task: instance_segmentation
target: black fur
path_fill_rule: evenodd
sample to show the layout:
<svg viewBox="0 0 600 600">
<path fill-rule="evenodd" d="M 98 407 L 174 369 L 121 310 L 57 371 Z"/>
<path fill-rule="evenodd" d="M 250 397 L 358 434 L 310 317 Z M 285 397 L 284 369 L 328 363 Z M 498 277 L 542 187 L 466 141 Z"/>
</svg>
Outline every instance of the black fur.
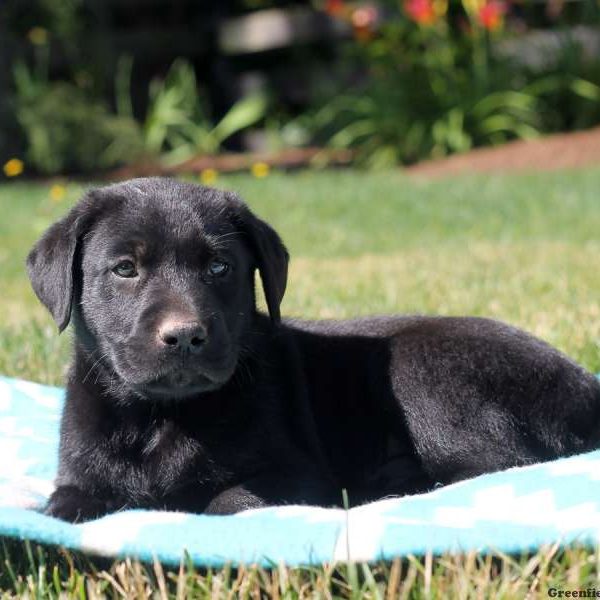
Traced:
<svg viewBox="0 0 600 600">
<path fill-rule="evenodd" d="M 135 180 L 91 191 L 37 243 L 27 261 L 33 287 L 62 330 L 71 319 L 74 325 L 74 355 L 62 424 L 58 484 L 46 513 L 75 522 L 127 507 L 146 507 L 220 514 L 280 503 L 340 505 L 344 487 L 353 505 L 388 495 L 410 494 L 486 472 L 588 450 L 599 446 L 600 386 L 596 378 L 546 344 L 506 324 L 479 318 L 380 317 L 340 322 L 280 321 L 279 307 L 286 285 L 288 255 L 278 235 L 232 194 L 172 180 L 155 178 Z M 259 268 L 271 318 L 255 310 L 254 271 Z M 131 260 L 138 272 L 133 278 L 116 274 L 112 269 L 122 260 Z M 221 277 L 206 271 L 212 259 L 231 265 Z"/>
</svg>

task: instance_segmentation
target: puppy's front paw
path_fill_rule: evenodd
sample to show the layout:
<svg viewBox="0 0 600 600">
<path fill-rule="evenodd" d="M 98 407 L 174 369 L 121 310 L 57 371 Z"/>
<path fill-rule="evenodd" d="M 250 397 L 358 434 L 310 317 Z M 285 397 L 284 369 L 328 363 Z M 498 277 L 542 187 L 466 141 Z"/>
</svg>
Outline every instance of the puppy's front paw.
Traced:
<svg viewBox="0 0 600 600">
<path fill-rule="evenodd" d="M 100 517 L 108 512 L 106 503 L 73 486 L 60 486 L 52 494 L 44 511 L 46 515 L 74 523 L 91 520 Z"/>
</svg>

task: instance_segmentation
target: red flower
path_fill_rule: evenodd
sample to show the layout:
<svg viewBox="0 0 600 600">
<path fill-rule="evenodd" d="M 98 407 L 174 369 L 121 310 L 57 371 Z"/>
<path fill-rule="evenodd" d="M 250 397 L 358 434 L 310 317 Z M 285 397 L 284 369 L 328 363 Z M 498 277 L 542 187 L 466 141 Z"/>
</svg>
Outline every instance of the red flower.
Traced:
<svg viewBox="0 0 600 600">
<path fill-rule="evenodd" d="M 405 0 L 404 5 L 404 9 L 409 18 L 421 25 L 429 25 L 435 22 L 436 18 L 436 14 L 431 0 Z"/>
<path fill-rule="evenodd" d="M 346 8 L 343 0 L 327 0 L 325 4 L 325 12 L 332 16 L 337 16 L 341 15 L 345 12 Z"/>
<path fill-rule="evenodd" d="M 490 31 L 496 31 L 502 26 L 505 12 L 506 14 L 507 8 L 505 2 L 498 0 L 488 0 L 479 11 L 477 16 L 480 23 L 484 28 Z"/>
</svg>

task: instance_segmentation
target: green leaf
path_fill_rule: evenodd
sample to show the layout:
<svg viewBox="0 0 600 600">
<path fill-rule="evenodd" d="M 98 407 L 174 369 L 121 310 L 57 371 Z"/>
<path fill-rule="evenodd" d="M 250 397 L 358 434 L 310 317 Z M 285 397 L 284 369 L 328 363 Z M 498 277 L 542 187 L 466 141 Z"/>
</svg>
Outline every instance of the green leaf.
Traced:
<svg viewBox="0 0 600 600">
<path fill-rule="evenodd" d="M 570 84 L 570 88 L 574 93 L 583 98 L 596 102 L 600 100 L 600 87 L 590 81 L 579 78 L 575 78 Z"/>
<path fill-rule="evenodd" d="M 214 139 L 218 146 L 225 140 L 237 132 L 254 124 L 266 115 L 267 108 L 268 104 L 266 95 L 262 93 L 256 93 L 246 97 L 239 101 L 234 105 L 214 128 L 210 134 Z"/>
</svg>

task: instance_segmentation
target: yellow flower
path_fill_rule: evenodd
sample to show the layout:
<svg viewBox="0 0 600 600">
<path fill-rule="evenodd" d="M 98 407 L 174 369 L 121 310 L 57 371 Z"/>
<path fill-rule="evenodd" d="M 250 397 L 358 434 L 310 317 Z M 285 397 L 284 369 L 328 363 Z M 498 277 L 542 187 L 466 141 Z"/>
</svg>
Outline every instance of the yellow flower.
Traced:
<svg viewBox="0 0 600 600">
<path fill-rule="evenodd" d="M 486 3 L 486 0 L 462 0 L 463 7 L 468 14 L 472 16 L 478 13 L 481 9 Z"/>
<path fill-rule="evenodd" d="M 19 175 L 23 172 L 24 168 L 24 164 L 21 160 L 16 158 L 12 158 L 5 163 L 3 167 L 4 174 L 8 177 L 14 177 Z"/>
<path fill-rule="evenodd" d="M 200 173 L 200 179 L 203 184 L 208 185 L 214 184 L 218 177 L 218 171 L 212 168 L 205 168 Z"/>
<path fill-rule="evenodd" d="M 40 46 L 46 44 L 48 40 L 48 32 L 44 27 L 35 26 L 28 32 L 27 36 L 29 40 L 32 44 Z"/>
<path fill-rule="evenodd" d="M 257 162 L 252 165 L 251 170 L 254 177 L 258 178 L 262 178 L 267 177 L 270 171 L 270 168 L 268 164 L 264 162 Z"/>
<path fill-rule="evenodd" d="M 49 193 L 50 197 L 53 202 L 59 202 L 65 197 L 66 191 L 65 186 L 59 184 L 55 184 L 51 186 Z"/>
<path fill-rule="evenodd" d="M 433 10 L 437 17 L 442 17 L 446 15 L 448 10 L 448 0 L 433 0 L 432 4 Z"/>
</svg>

